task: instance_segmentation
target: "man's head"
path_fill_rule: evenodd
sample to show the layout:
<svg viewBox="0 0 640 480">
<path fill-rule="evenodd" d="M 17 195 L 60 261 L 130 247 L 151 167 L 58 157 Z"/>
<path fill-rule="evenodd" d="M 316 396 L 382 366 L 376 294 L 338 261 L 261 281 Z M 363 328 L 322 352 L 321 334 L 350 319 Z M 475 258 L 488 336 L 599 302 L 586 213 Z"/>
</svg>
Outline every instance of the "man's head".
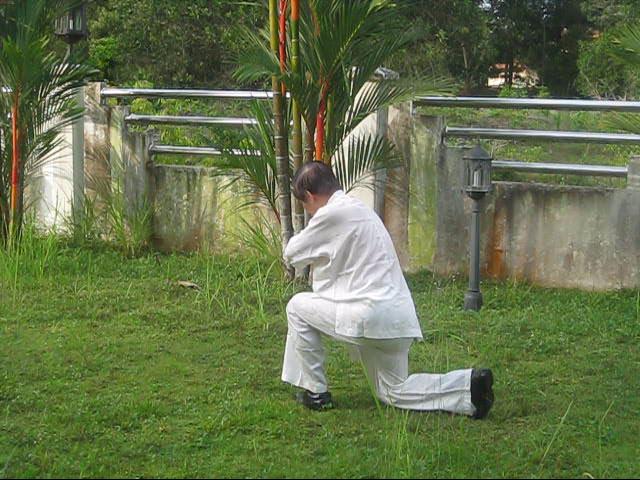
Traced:
<svg viewBox="0 0 640 480">
<path fill-rule="evenodd" d="M 331 196 L 341 187 L 331 168 L 322 162 L 313 161 L 305 164 L 295 173 L 293 180 L 293 195 L 304 204 L 302 205 L 309 215 L 314 215 L 318 209 L 326 205 Z"/>
</svg>

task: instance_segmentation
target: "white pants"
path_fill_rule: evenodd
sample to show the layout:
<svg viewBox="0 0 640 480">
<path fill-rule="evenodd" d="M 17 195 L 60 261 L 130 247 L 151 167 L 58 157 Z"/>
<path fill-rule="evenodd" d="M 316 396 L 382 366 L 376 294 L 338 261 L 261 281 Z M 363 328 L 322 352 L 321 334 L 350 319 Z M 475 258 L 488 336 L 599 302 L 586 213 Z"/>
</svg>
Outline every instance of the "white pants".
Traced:
<svg viewBox="0 0 640 480">
<path fill-rule="evenodd" d="M 413 340 L 405 338 L 393 339 L 373 339 L 341 336 L 335 333 L 336 307 L 334 303 L 310 293 L 302 293 L 294 296 L 287 305 L 288 331 L 283 364 L 282 381 L 318 394 L 329 390 L 324 371 L 325 355 L 320 334 L 325 334 L 342 342 L 346 342 L 364 365 L 368 379 L 372 384 L 379 399 L 386 404 L 405 409 L 425 411 L 440 410 L 473 416 L 475 408 L 471 402 L 470 385 L 471 369 L 458 370 L 443 374 L 418 374 L 408 375 L 408 352 Z"/>
</svg>

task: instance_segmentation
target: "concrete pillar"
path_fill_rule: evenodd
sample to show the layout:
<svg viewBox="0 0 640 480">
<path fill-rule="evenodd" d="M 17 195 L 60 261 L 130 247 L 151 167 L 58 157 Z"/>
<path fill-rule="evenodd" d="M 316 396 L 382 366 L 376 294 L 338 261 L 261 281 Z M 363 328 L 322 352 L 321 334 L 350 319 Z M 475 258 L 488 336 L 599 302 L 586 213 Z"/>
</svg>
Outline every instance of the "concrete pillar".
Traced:
<svg viewBox="0 0 640 480">
<path fill-rule="evenodd" d="M 84 144 L 84 193 L 93 202 L 101 202 L 98 193 L 109 183 L 110 173 L 109 161 L 110 153 L 110 110 L 107 106 L 102 104 L 100 93 L 105 84 L 96 82 L 88 84 L 85 88 Z"/>
<path fill-rule="evenodd" d="M 151 157 L 149 153 L 148 142 L 155 138 L 153 130 L 143 134 L 129 131 L 125 123 L 121 132 L 122 138 L 122 163 L 124 178 L 124 196 L 126 204 L 126 210 L 128 214 L 132 214 L 138 210 L 150 207 L 151 186 L 151 178 L 152 166 Z"/>
<path fill-rule="evenodd" d="M 80 220 L 84 212 L 85 178 L 84 168 L 85 160 L 85 147 L 84 142 L 85 120 L 85 113 L 83 116 L 76 120 L 72 126 L 72 161 L 73 201 L 73 209 L 75 222 Z M 78 89 L 75 96 L 78 104 L 84 108 L 86 113 L 85 88 L 83 87 Z"/>
<path fill-rule="evenodd" d="M 636 191 L 640 191 L 640 156 L 631 156 L 628 167 L 627 188 Z"/>
<path fill-rule="evenodd" d="M 384 221 L 385 217 L 385 202 L 387 194 L 386 189 L 388 171 L 385 169 L 376 171 L 374 179 L 374 185 L 373 198 L 374 210 Z M 376 113 L 376 117 L 375 136 L 388 137 L 389 107 L 381 107 Z M 374 72 L 373 82 L 384 82 L 399 80 L 399 74 L 392 70 L 381 67 Z"/>
<path fill-rule="evenodd" d="M 411 104 L 408 102 L 403 104 L 390 107 L 388 111 L 388 124 L 386 136 L 395 146 L 399 161 L 399 166 L 387 170 L 384 185 L 384 197 L 382 218 L 392 238 L 402 268 L 406 270 L 410 267 L 409 238 L 410 181 L 412 168 L 411 133 L 413 128 L 412 109 Z"/>
<path fill-rule="evenodd" d="M 125 123 L 124 119 L 129 113 L 129 107 L 125 106 L 115 106 L 110 108 L 109 127 L 109 164 L 110 192 L 115 195 L 117 192 L 124 193 L 125 171 L 124 157 L 123 157 L 125 134 Z"/>
<path fill-rule="evenodd" d="M 46 230 L 60 231 L 65 230 L 73 219 L 74 187 L 74 182 L 77 178 L 77 172 L 74 172 L 73 139 L 73 127 L 69 124 L 60 133 L 58 137 L 60 145 L 42 161 L 35 171 L 31 172 L 25 182 L 25 204 L 29 210 L 33 210 L 39 226 Z"/>
<path fill-rule="evenodd" d="M 432 268 L 436 247 L 436 236 L 437 206 L 439 202 L 438 192 L 439 188 L 438 175 L 439 169 L 445 168 L 443 135 L 445 127 L 445 123 L 443 117 L 420 115 L 411 115 L 411 127 L 402 135 L 409 140 L 409 152 L 410 190 L 408 220 L 409 269 Z M 462 195 L 457 200 L 461 201 Z"/>
</svg>

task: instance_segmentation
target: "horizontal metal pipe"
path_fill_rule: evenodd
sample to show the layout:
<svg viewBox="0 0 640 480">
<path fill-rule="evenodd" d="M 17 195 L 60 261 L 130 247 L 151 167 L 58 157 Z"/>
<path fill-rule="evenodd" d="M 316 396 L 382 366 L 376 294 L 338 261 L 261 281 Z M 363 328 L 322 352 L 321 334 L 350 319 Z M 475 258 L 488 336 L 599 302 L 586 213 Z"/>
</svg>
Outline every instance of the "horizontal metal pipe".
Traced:
<svg viewBox="0 0 640 480">
<path fill-rule="evenodd" d="M 152 154 L 169 154 L 186 155 L 209 156 L 219 156 L 223 154 L 223 151 L 214 147 L 177 146 L 169 145 L 153 145 L 149 147 L 149 152 Z M 233 149 L 228 151 L 234 155 L 243 155 L 249 152 L 240 149 L 239 149 Z M 259 156 L 260 152 L 256 151 L 250 152 L 253 155 Z"/>
<path fill-rule="evenodd" d="M 201 99 L 205 98 L 228 99 L 268 99 L 273 97 L 272 92 L 262 91 L 217 90 L 183 89 L 153 89 L 131 88 L 118 88 L 108 87 L 101 90 L 101 95 L 106 98 L 192 98 Z"/>
<path fill-rule="evenodd" d="M 155 154 L 175 154 L 194 155 L 217 156 L 221 155 L 222 151 L 213 147 L 203 147 L 183 146 L 161 145 L 152 145 L 149 149 L 150 153 Z"/>
<path fill-rule="evenodd" d="M 208 125 L 232 127 L 240 128 L 246 126 L 257 125 L 256 119 L 246 118 L 220 117 L 194 116 L 175 116 L 153 115 L 143 115 L 131 114 L 125 117 L 125 122 L 137 124 L 153 124 L 174 125 L 195 126 Z"/>
<path fill-rule="evenodd" d="M 628 173 L 628 167 L 624 166 L 613 166 L 595 165 L 573 164 L 540 163 L 505 160 L 492 160 L 492 167 L 499 170 L 517 171 L 529 173 L 569 174 L 573 175 L 594 176 L 619 177 L 626 178 Z"/>
<path fill-rule="evenodd" d="M 529 130 L 499 129 L 456 127 L 447 127 L 445 131 L 445 136 L 450 137 L 468 137 L 490 139 L 517 140 L 536 140 L 566 142 L 589 143 L 626 144 L 640 144 L 640 135 L 632 134 L 599 133 L 585 132 L 559 131 Z"/>
<path fill-rule="evenodd" d="M 640 113 L 640 101 L 583 100 L 579 99 L 540 99 L 518 98 L 474 97 L 456 97 L 422 96 L 416 99 L 414 103 L 421 106 L 442 107 L 483 108 L 560 110 L 577 111 L 610 111 Z"/>
</svg>

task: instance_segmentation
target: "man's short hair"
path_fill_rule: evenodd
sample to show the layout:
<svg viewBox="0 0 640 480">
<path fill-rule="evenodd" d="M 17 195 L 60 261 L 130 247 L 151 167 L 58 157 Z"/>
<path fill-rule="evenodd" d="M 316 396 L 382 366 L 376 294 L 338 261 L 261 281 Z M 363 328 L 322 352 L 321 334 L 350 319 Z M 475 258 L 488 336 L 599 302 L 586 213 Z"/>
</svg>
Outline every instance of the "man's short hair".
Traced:
<svg viewBox="0 0 640 480">
<path fill-rule="evenodd" d="M 305 201 L 307 192 L 314 194 L 331 195 L 342 188 L 330 167 L 322 162 L 312 161 L 305 164 L 295 173 L 292 184 L 293 195 L 300 201 Z"/>
</svg>

